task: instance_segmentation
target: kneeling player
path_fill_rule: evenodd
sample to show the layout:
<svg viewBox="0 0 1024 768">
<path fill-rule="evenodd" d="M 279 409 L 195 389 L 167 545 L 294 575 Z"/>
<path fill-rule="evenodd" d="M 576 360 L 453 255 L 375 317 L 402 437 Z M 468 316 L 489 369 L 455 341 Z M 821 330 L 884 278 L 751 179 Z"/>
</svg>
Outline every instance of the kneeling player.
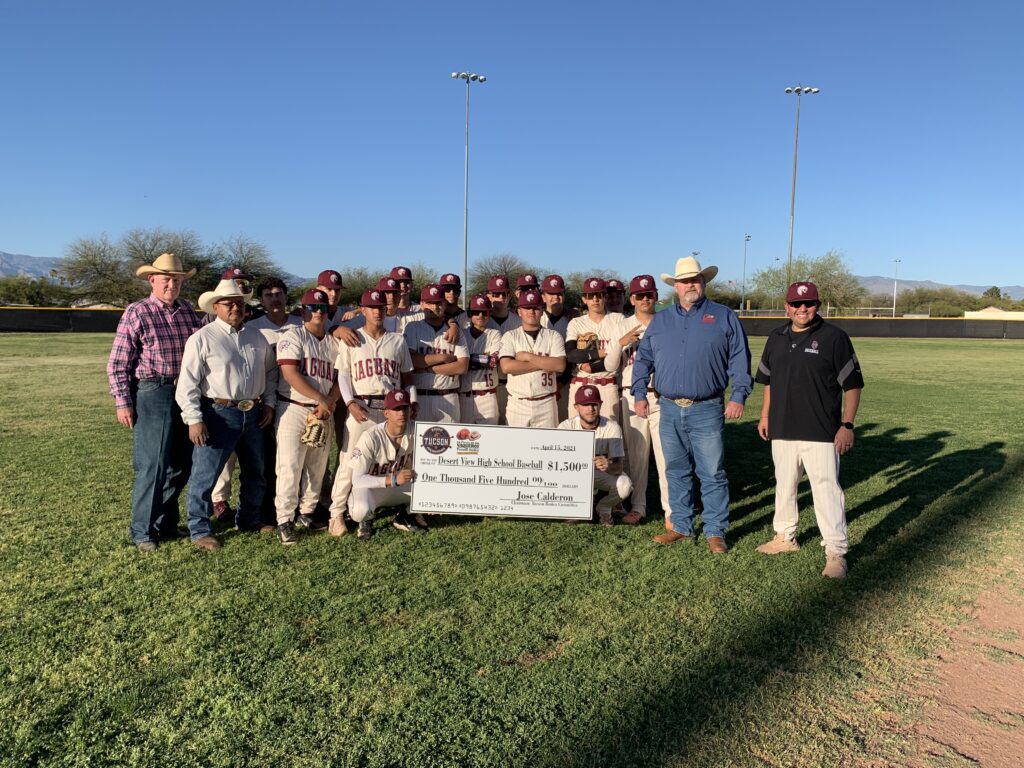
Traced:
<svg viewBox="0 0 1024 768">
<path fill-rule="evenodd" d="M 575 391 L 574 400 L 577 416 L 559 423 L 559 429 L 588 430 L 595 431 L 594 489 L 608 493 L 597 504 L 596 508 L 600 522 L 604 526 L 613 526 L 612 507 L 629 496 L 633 485 L 624 471 L 624 455 L 622 431 L 618 424 L 601 415 L 601 395 L 597 386 L 585 385 Z"/>
<path fill-rule="evenodd" d="M 411 485 L 416 475 L 411 468 L 414 440 L 414 424 L 410 416 L 409 395 L 404 389 L 390 390 L 384 397 L 384 421 L 363 434 L 349 456 L 352 475 L 352 490 L 349 502 L 349 514 L 358 524 L 358 539 L 366 541 L 373 535 L 372 521 L 376 509 L 386 506 L 408 505 L 411 500 Z M 406 512 L 399 512 L 393 523 L 397 529 L 409 532 L 424 532 L 428 530 Z"/>
</svg>

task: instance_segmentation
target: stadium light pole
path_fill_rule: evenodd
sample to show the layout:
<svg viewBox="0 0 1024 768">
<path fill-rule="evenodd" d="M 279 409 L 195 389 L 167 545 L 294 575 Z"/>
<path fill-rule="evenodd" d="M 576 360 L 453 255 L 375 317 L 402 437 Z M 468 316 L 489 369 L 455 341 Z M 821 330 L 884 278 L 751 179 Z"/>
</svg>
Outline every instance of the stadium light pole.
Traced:
<svg viewBox="0 0 1024 768">
<path fill-rule="evenodd" d="M 745 276 L 747 257 L 747 246 L 752 237 L 748 234 L 744 234 L 744 239 L 743 273 L 743 277 L 741 285 L 741 312 L 745 307 Z"/>
<path fill-rule="evenodd" d="M 469 286 L 468 275 L 468 193 L 469 171 L 469 134 L 470 96 L 470 83 L 485 83 L 487 79 L 483 74 L 464 72 L 451 72 L 451 79 L 464 80 L 466 84 L 466 118 L 465 141 L 464 188 L 464 262 L 463 285 L 463 306 L 468 307 Z"/>
<path fill-rule="evenodd" d="M 818 93 L 820 89 L 816 87 L 808 87 L 800 85 L 793 87 L 787 87 L 784 91 L 788 94 L 796 93 L 797 97 L 796 108 L 796 122 L 794 148 L 791 200 L 791 208 L 789 226 L 789 238 L 787 268 L 787 285 L 791 280 L 793 238 L 795 207 L 795 197 L 797 174 L 797 163 L 801 96 L 805 94 L 813 95 Z"/>
<path fill-rule="evenodd" d="M 897 258 L 893 260 L 894 264 L 894 281 L 893 298 L 892 317 L 895 318 L 896 308 L 896 302 L 898 279 L 898 267 L 902 260 Z"/>
</svg>

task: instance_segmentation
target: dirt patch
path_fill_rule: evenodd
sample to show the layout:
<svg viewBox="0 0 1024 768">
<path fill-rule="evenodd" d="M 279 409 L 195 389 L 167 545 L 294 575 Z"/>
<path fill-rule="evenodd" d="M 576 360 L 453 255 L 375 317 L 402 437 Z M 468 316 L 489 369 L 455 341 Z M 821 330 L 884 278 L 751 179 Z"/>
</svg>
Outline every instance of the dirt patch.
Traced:
<svg viewBox="0 0 1024 768">
<path fill-rule="evenodd" d="M 912 692 L 931 701 L 924 709 L 924 719 L 914 727 L 922 752 L 944 765 L 977 765 L 986 768 L 1017 768 L 1024 763 L 1024 600 L 1007 588 L 981 595 L 970 612 L 968 621 L 947 630 L 951 640 L 950 648 L 939 655 L 927 680 Z"/>
</svg>

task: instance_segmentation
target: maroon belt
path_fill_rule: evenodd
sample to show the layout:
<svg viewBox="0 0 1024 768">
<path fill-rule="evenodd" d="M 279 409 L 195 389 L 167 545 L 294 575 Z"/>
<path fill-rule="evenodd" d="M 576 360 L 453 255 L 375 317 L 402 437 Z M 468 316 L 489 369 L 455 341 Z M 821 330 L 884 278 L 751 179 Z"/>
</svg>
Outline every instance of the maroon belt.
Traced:
<svg viewBox="0 0 1024 768">
<path fill-rule="evenodd" d="M 573 377 L 570 382 L 580 384 L 597 386 L 610 385 L 615 383 L 615 378 L 595 379 L 589 379 L 578 377 Z"/>
<path fill-rule="evenodd" d="M 417 395 L 436 396 L 443 396 L 459 392 L 458 388 L 453 388 L 449 389 L 427 389 L 417 390 Z"/>
<path fill-rule="evenodd" d="M 470 396 L 474 397 L 487 395 L 496 393 L 497 389 L 491 388 L 493 389 L 479 390 L 473 390 L 465 392 L 461 392 L 461 395 L 469 397 Z"/>
<path fill-rule="evenodd" d="M 526 401 L 539 401 L 547 399 L 555 396 L 555 393 L 548 393 L 548 394 L 532 397 L 516 397 L 516 399 Z"/>
</svg>

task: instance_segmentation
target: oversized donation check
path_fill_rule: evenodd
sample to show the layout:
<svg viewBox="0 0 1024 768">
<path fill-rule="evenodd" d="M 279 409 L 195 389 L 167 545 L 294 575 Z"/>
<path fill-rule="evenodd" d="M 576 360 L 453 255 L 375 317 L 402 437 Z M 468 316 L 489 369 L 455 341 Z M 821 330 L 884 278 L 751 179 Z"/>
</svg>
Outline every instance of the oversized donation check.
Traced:
<svg viewBox="0 0 1024 768">
<path fill-rule="evenodd" d="M 593 431 L 503 427 L 499 426 L 425 423 L 416 423 L 414 465 L 417 475 L 412 487 L 411 511 L 419 513 L 432 513 L 568 519 L 588 519 L 592 516 L 594 437 Z"/>
</svg>

